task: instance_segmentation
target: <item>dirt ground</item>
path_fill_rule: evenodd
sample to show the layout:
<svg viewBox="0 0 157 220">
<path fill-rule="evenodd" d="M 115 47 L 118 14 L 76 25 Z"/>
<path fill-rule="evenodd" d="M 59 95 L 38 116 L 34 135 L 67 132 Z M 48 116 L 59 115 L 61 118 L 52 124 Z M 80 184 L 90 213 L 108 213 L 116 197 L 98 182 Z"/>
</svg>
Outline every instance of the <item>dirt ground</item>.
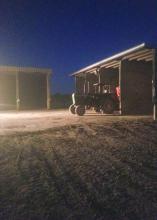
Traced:
<svg viewBox="0 0 157 220">
<path fill-rule="evenodd" d="M 98 122 L 98 123 L 102 122 L 106 123 L 114 121 L 133 120 L 138 120 L 143 118 L 152 120 L 150 119 L 153 117 L 143 116 L 125 116 L 121 117 L 117 116 L 113 116 L 97 114 L 90 111 L 84 116 L 82 117 L 75 116 L 71 114 L 70 114 L 68 110 L 55 110 L 51 111 L 31 111 L 23 112 L 25 111 L 19 112 L 14 111 L 12 112 L 0 112 L 0 135 L 11 134 L 18 132 L 38 131 L 67 125 L 91 123 L 94 122 Z"/>
<path fill-rule="evenodd" d="M 152 121 L 151 117 L 138 117 L 132 116 L 128 117 L 110 116 L 97 116 L 90 113 L 84 117 L 78 117 L 72 116 L 66 111 L 57 111 L 55 112 L 30 112 L 10 115 L 5 113 L 5 117 L 1 116 L 3 128 L 1 133 L 0 142 L 0 219 L 5 220 L 11 219 L 18 220 L 83 220 L 157 220 L 157 123 Z"/>
</svg>

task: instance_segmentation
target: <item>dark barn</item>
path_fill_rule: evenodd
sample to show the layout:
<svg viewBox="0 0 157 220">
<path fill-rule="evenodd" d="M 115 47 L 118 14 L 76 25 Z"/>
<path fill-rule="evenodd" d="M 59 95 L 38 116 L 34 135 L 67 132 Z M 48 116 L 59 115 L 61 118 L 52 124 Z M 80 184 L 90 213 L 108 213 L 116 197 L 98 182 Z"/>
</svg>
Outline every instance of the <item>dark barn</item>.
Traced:
<svg viewBox="0 0 157 220">
<path fill-rule="evenodd" d="M 0 66 L 0 110 L 19 110 L 46 109 L 50 109 L 51 98 L 50 89 L 50 81 L 51 71 L 50 69 L 34 68 L 13 67 L 5 66 Z"/>
<path fill-rule="evenodd" d="M 144 43 L 130 49 L 117 54 L 94 64 L 86 67 L 72 74 L 75 78 L 76 93 L 81 94 L 85 94 L 98 92 L 100 91 L 95 91 L 94 83 L 103 83 L 111 86 L 120 88 L 120 92 L 119 113 L 125 115 L 138 114 L 142 115 L 147 114 L 153 114 L 153 103 L 155 105 L 156 101 L 155 97 L 156 89 L 156 72 L 157 60 L 156 49 L 149 47 Z M 156 106 L 154 110 L 155 113 Z"/>
</svg>

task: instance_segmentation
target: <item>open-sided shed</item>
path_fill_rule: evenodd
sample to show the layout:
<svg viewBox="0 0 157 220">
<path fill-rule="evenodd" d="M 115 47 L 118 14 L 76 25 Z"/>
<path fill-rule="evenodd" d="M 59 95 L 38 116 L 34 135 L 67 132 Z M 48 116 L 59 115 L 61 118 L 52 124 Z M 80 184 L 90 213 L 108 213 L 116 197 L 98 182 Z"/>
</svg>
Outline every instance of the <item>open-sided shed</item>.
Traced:
<svg viewBox="0 0 157 220">
<path fill-rule="evenodd" d="M 80 94 L 95 93 L 93 83 L 105 83 L 105 84 L 117 87 L 118 85 L 120 88 L 120 100 L 119 104 L 120 114 L 126 115 L 133 114 L 149 114 L 154 113 L 154 118 L 156 115 L 156 104 L 157 78 L 156 80 L 157 72 L 157 50 L 143 43 L 137 46 L 100 61 L 84 68 L 78 71 L 73 73 L 72 76 L 75 76 L 76 92 Z"/>
<path fill-rule="evenodd" d="M 51 98 L 50 89 L 50 81 L 51 69 L 33 68 L 18 67 L 6 66 L 0 66 L 0 110 L 17 109 L 17 110 L 38 109 L 50 109 Z"/>
</svg>

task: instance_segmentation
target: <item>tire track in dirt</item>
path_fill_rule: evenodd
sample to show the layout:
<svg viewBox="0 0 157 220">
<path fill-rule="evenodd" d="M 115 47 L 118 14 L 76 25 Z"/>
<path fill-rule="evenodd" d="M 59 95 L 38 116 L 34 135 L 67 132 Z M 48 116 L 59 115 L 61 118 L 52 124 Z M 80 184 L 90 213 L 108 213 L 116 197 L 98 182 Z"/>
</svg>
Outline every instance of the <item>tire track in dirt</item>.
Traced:
<svg viewBox="0 0 157 220">
<path fill-rule="evenodd" d="M 78 206 L 82 205 L 81 206 L 81 212 L 83 212 L 83 216 L 85 215 L 89 219 L 98 219 L 98 217 L 101 217 L 105 209 L 103 205 L 98 202 L 96 197 L 94 196 L 93 192 L 90 191 L 84 183 L 83 185 L 81 178 L 75 173 L 73 173 L 73 174 L 66 169 L 67 166 L 65 160 L 64 161 L 60 154 L 59 156 L 58 154 L 54 147 L 53 146 L 51 147 L 53 155 L 52 156 L 51 161 L 49 160 L 39 152 L 36 152 L 37 158 L 43 162 L 44 162 L 45 170 L 48 170 L 48 176 L 52 177 L 49 183 L 51 186 L 52 182 L 55 182 L 55 186 L 57 190 L 64 202 L 66 207 L 72 211 L 74 212 L 74 217 L 75 215 L 75 210 L 79 207 L 75 208 L 73 202 L 69 201 L 72 195 L 74 201 L 75 199 Z M 82 194 L 86 197 L 87 201 L 87 202 L 82 201 L 80 197 Z M 60 176 L 59 177 L 51 170 L 55 169 L 59 172 Z M 51 162 L 56 160 L 56 164 Z M 68 193 L 70 198 L 68 199 L 67 197 Z M 81 218 L 79 217 L 78 216 L 78 220 Z M 95 213 L 97 213 L 96 215 L 95 217 Z M 77 217 L 74 218 L 77 219 Z"/>
<path fill-rule="evenodd" d="M 56 169 L 55 165 L 51 160 L 51 164 L 46 157 L 44 152 L 40 149 L 40 151 L 39 151 L 34 147 L 32 147 L 33 153 L 34 151 L 34 157 L 35 155 L 37 159 L 41 162 L 42 162 L 44 169 L 47 174 L 47 180 L 49 184 L 49 185 L 51 188 L 53 183 L 58 193 L 61 197 L 63 202 L 65 203 L 65 205 L 68 209 L 72 209 L 72 206 L 67 199 L 67 197 L 63 190 L 62 189 L 62 185 L 60 181 L 60 178 L 54 173 L 56 172 L 52 171 Z"/>
<path fill-rule="evenodd" d="M 124 144 L 124 139 L 120 141 L 121 142 L 116 144 L 115 138 L 114 137 L 119 135 L 115 134 L 117 135 L 114 134 L 112 138 L 111 136 L 110 135 L 110 139 L 104 137 L 103 142 L 99 140 L 99 146 L 101 146 L 102 150 L 105 146 L 105 154 L 101 155 L 103 156 L 98 159 L 101 160 L 102 160 L 103 164 L 109 165 L 107 164 L 112 164 L 112 167 L 115 163 L 115 167 L 117 165 L 121 167 L 122 167 L 127 173 L 130 169 L 133 174 L 134 172 L 134 176 L 137 176 L 139 180 L 143 178 L 147 181 L 147 184 L 148 186 L 150 182 L 152 185 L 152 180 L 154 183 L 154 187 L 156 184 L 157 175 L 156 173 L 152 171 L 152 167 L 150 168 L 145 165 L 146 164 L 139 165 L 136 161 L 132 161 L 121 157 L 122 158 L 116 157 L 119 155 L 113 155 L 113 145 L 114 143 L 115 145 L 114 147 L 118 149 L 121 145 L 122 144 Z M 145 189 L 145 188 L 142 183 L 137 183 L 135 184 L 139 186 L 137 187 L 141 190 Z M 84 140 L 84 145 L 86 142 L 86 138 L 83 137 L 82 139 Z M 107 147 L 104 144 L 104 140 L 106 141 Z M 117 129 L 118 133 L 120 132 L 120 129 Z M 92 147 L 92 143 L 90 146 L 90 150 Z M 93 149 L 96 150 L 95 147 L 95 143 Z M 131 143 L 127 143 L 127 145 L 129 144 Z M 80 139 L 82 138 L 80 137 L 79 137 Z M 105 163 L 104 161 L 105 158 Z M 155 165 L 154 168 L 155 170 Z M 81 133 L 83 133 L 82 131 Z M 132 136 L 131 138 L 133 138 Z M 132 143 L 131 145 L 133 145 Z M 113 131 L 112 132 L 113 134 Z M 112 139 L 112 142 L 111 140 Z"/>
<path fill-rule="evenodd" d="M 42 169 L 44 172 L 45 180 L 46 180 L 48 184 L 50 189 L 51 189 L 55 188 L 57 192 L 57 197 L 60 203 L 64 204 L 64 207 L 70 210 L 74 209 L 72 205 L 67 198 L 67 193 L 62 190 L 63 186 L 62 185 L 61 178 L 55 174 L 54 170 L 56 169 L 55 165 L 53 161 L 49 162 L 45 155 L 45 152 L 40 148 L 34 146 L 30 146 L 30 153 L 28 156 L 24 158 L 22 154 L 24 153 L 23 151 L 18 159 L 18 163 L 17 164 L 19 173 L 21 177 L 21 183 L 25 185 L 29 186 L 29 191 L 27 191 L 27 195 L 26 196 L 30 198 L 30 204 L 26 204 L 29 206 L 31 205 L 31 202 L 35 195 L 39 193 L 35 190 L 38 188 L 38 183 L 40 186 L 40 193 L 42 193 L 42 186 L 39 181 L 40 181 L 39 175 L 37 174 L 35 170 L 35 166 L 33 163 L 33 158 L 35 161 L 39 161 L 41 168 L 40 173 Z M 60 217 L 57 217 L 53 216 L 53 219 L 64 218 L 62 211 L 60 214 L 59 212 Z M 24 164 L 25 160 L 27 160 L 28 165 L 27 169 L 25 169 Z M 44 215 L 43 218 L 39 218 L 42 219 L 47 219 Z M 31 208 L 32 207 L 28 208 L 31 209 Z"/>
<path fill-rule="evenodd" d="M 130 195 L 130 188 L 132 188 L 136 187 L 141 194 L 144 192 L 148 194 L 146 195 L 151 198 L 151 188 L 154 188 L 154 191 L 157 186 L 157 176 L 154 172 L 150 173 L 151 169 L 148 168 L 150 167 L 144 166 L 137 166 L 138 163 L 131 161 L 125 160 L 121 158 L 117 158 L 117 156 L 113 156 L 113 145 L 116 141 L 115 140 L 115 136 L 119 136 L 115 133 L 112 138 L 114 140 L 111 142 L 107 140 L 109 139 L 103 138 L 106 140 L 107 146 L 111 146 L 109 148 L 107 147 L 105 148 L 106 154 L 99 158 L 104 164 L 104 160 L 105 158 L 105 162 L 108 166 L 109 163 L 116 166 L 115 167 L 117 170 L 117 165 L 125 170 L 127 174 L 127 177 L 130 183 L 129 184 L 129 189 L 127 190 Z M 88 140 L 86 145 L 86 139 L 88 138 L 89 134 L 89 132 L 87 136 L 87 131 L 83 132 L 83 128 L 81 128 L 81 132 L 84 145 L 84 146 L 88 145 Z M 115 148 L 120 147 L 121 144 L 124 144 L 124 138 L 119 139 L 121 140 L 119 144 L 115 146 L 114 145 Z M 99 147 L 101 144 L 102 148 L 104 147 L 104 143 L 99 141 Z M 142 181 L 140 181 L 144 178 L 146 184 L 144 185 Z M 156 206 L 154 202 L 153 208 L 154 211 Z M 130 171 L 131 169 L 131 175 L 129 175 L 128 171 Z M 134 134 L 135 133 L 132 133 L 131 138 L 132 139 Z M 92 148 L 92 144 L 91 145 L 89 146 L 90 150 Z M 96 150 L 95 147 L 95 143 L 93 149 Z M 79 139 L 81 139 L 81 135 L 80 134 Z M 91 140 L 90 138 L 90 142 L 92 143 L 92 138 Z M 155 194 L 153 194 L 154 199 L 155 198 Z M 157 188 L 156 190 L 156 196 L 157 194 Z M 77 140 L 76 142 L 80 144 Z M 136 148 L 136 145 L 133 147 Z M 136 182 L 135 179 L 134 179 L 136 176 Z M 118 131 L 120 132 L 120 128 Z M 113 135 L 113 131 L 112 129 L 112 133 Z M 135 199 L 136 195 L 134 195 Z M 128 145 L 128 144 L 129 143 L 125 144 Z M 153 185 L 152 183 L 153 180 Z M 91 136 L 92 137 L 92 133 Z"/>
<path fill-rule="evenodd" d="M 112 127 L 117 130 L 117 133 L 122 134 L 127 134 L 131 135 L 133 141 L 136 138 L 140 140 L 138 141 L 142 144 L 146 145 L 147 143 L 149 144 L 150 142 L 155 145 L 157 145 L 157 139 L 153 137 L 155 136 L 153 134 L 150 138 L 149 134 L 151 130 L 150 128 L 153 126 L 153 128 L 155 127 L 157 132 L 157 126 L 150 124 L 142 123 L 141 121 L 140 125 L 140 129 L 138 129 L 138 126 L 134 123 L 131 124 L 131 127 L 129 123 L 113 123 Z M 142 130 L 141 128 L 142 126 Z"/>
<path fill-rule="evenodd" d="M 139 135 L 137 137 L 136 136 L 137 140 L 135 140 L 135 136 L 136 131 L 134 131 L 134 130 L 130 132 L 130 129 L 124 129 L 127 127 L 119 126 L 119 129 L 117 129 L 117 135 L 110 135 L 110 138 L 104 137 L 105 140 L 108 146 L 106 149 L 107 153 L 105 156 L 110 155 L 111 159 L 109 160 L 114 161 L 118 160 L 117 161 L 117 163 L 122 163 L 120 164 L 124 166 L 126 165 L 131 168 L 132 168 L 132 170 L 142 177 L 141 175 L 143 175 L 147 177 L 148 179 L 147 181 L 155 179 L 154 180 L 154 181 L 157 180 L 157 173 L 153 172 L 152 169 L 153 167 L 155 172 L 156 165 L 157 164 L 155 164 L 150 167 L 148 167 L 146 162 L 142 160 L 142 156 L 141 159 L 141 166 L 138 162 L 138 161 L 132 161 L 131 158 L 126 155 L 128 157 L 124 158 L 124 156 L 127 149 L 127 155 L 130 151 L 130 147 L 135 150 L 137 148 L 141 149 L 141 148 L 143 144 L 147 145 L 147 141 L 145 144 L 145 139 L 143 142 L 143 138 Z M 119 139 L 118 141 L 115 140 L 115 136 L 118 136 L 119 133 L 121 133 L 122 127 L 129 135 Z M 123 147 L 125 146 L 124 150 L 124 154 L 121 154 L 121 152 L 119 156 L 115 150 L 113 155 L 113 145 L 115 149 L 119 149 L 122 145 Z M 134 158 L 133 159 L 135 160 L 137 152 L 134 151 L 133 154 Z M 143 132 L 139 131 L 138 131 L 140 135 Z M 148 139 L 148 143 L 150 143 L 150 141 L 152 140 Z M 144 155 L 146 159 L 145 153 L 146 154 L 144 151 Z M 151 160 L 152 158 L 153 154 L 152 156 L 151 154 Z M 102 144 L 103 147 L 103 143 L 99 142 Z M 139 143 L 139 147 L 138 145 L 137 143 Z M 140 153 L 141 154 L 142 154 L 141 150 Z M 154 154 L 154 158 L 156 157 Z"/>
<path fill-rule="evenodd" d="M 89 205 L 89 209 L 90 207 L 96 214 L 97 215 L 93 218 L 96 219 L 97 219 L 101 217 L 102 216 L 106 216 L 106 218 L 110 218 L 111 217 L 110 215 L 112 212 L 112 219 L 114 216 L 113 210 L 109 210 L 109 207 L 106 208 L 103 203 L 99 202 L 96 195 L 95 196 L 94 190 L 89 189 L 86 184 L 82 182 L 82 180 L 77 173 L 70 171 L 66 168 L 68 167 L 66 160 L 59 154 L 58 153 L 56 149 L 52 146 L 52 148 L 55 158 L 57 162 L 58 167 L 61 171 L 63 174 L 68 184 L 69 183 L 73 189 L 74 192 L 78 194 L 82 194 L 86 197 L 87 203 L 86 205 Z M 110 214 L 108 213 L 111 212 Z M 80 202 L 80 199 L 79 200 Z"/>
</svg>

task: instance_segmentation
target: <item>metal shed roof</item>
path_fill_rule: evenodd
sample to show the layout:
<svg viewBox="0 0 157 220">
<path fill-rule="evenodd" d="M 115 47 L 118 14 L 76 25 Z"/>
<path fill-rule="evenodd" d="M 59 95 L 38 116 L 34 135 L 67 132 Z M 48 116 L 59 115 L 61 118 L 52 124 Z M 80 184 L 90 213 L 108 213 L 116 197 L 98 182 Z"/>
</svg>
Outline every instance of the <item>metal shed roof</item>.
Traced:
<svg viewBox="0 0 157 220">
<path fill-rule="evenodd" d="M 36 73 L 51 74 L 52 72 L 52 70 L 51 69 L 43 68 L 38 68 L 28 67 L 24 67 L 8 66 L 0 66 L 0 73 L 9 72 L 14 73 L 18 73 L 16 72 L 20 73 L 21 72 L 30 74 L 28 73 Z"/>
<path fill-rule="evenodd" d="M 115 68 L 119 67 L 119 61 L 122 60 L 126 60 L 126 59 L 131 61 L 133 60 L 142 61 L 140 60 L 151 61 L 153 58 L 153 48 L 149 46 L 144 43 L 141 44 L 124 51 L 107 58 L 93 64 L 81 69 L 77 71 L 70 75 L 73 76 L 78 75 L 82 73 L 89 73 L 94 71 L 98 68 L 103 68 L 101 67 L 110 68 Z"/>
</svg>

